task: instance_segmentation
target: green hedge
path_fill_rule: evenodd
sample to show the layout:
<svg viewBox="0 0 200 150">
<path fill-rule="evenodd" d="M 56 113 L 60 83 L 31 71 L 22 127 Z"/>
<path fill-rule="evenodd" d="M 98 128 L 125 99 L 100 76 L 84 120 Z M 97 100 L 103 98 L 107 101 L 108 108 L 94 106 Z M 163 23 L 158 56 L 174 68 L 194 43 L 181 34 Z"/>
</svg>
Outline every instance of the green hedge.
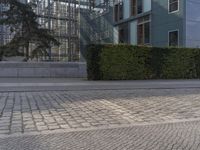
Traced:
<svg viewBox="0 0 200 150">
<path fill-rule="evenodd" d="M 88 80 L 127 80 L 150 79 L 185 79 L 200 78 L 200 49 L 178 48 L 166 48 L 148 47 L 144 47 L 125 45 L 113 45 L 89 45 L 87 48 L 87 62 Z"/>
<path fill-rule="evenodd" d="M 0 61 L 2 61 L 3 56 L 3 52 L 0 46 Z"/>
</svg>

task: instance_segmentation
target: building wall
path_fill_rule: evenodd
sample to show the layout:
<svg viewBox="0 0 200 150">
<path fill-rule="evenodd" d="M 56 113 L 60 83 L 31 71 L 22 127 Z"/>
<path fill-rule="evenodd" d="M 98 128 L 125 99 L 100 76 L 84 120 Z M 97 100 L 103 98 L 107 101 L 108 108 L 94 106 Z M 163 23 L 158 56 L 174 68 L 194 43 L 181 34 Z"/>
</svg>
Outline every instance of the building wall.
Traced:
<svg viewBox="0 0 200 150">
<path fill-rule="evenodd" d="M 123 19 L 126 19 L 130 17 L 130 0 L 123 0 Z"/>
<path fill-rule="evenodd" d="M 151 10 L 151 0 L 143 0 L 143 6 L 144 12 L 147 12 Z"/>
<path fill-rule="evenodd" d="M 189 47 L 200 47 L 200 1 L 198 0 L 187 0 L 186 3 L 186 40 L 185 38 L 186 46 Z"/>
<path fill-rule="evenodd" d="M 114 44 L 118 44 L 119 39 L 118 34 L 118 27 L 116 27 L 118 26 L 114 27 L 113 32 L 113 42 Z"/>
<path fill-rule="evenodd" d="M 185 42 L 184 35 L 185 35 L 184 28 L 184 24 L 185 8 L 184 10 L 185 5 L 185 1 L 181 0 L 179 0 L 179 11 L 174 13 L 169 13 L 168 10 L 168 0 L 152 0 L 152 13 L 151 32 L 151 42 L 153 46 L 168 46 L 168 32 L 174 30 L 179 30 L 179 46 L 185 46 Z"/>
<path fill-rule="evenodd" d="M 139 14 L 135 16 L 131 16 L 131 6 L 130 0 L 123 0 L 123 20 L 118 21 L 120 22 L 115 22 L 115 26 L 118 27 L 124 23 L 128 23 L 129 25 L 129 39 L 129 43 L 134 45 L 137 44 L 137 21 L 139 18 L 144 16 L 150 14 L 151 18 L 150 37 L 152 46 L 168 46 L 169 42 L 168 40 L 169 32 L 169 31 L 178 30 L 179 32 L 179 47 L 186 46 L 186 40 L 185 36 L 186 34 L 185 11 L 186 2 L 183 0 L 179 0 L 179 9 L 177 12 L 169 13 L 168 6 L 168 0 L 142 0 L 143 2 L 143 13 Z M 190 1 L 195 1 L 197 2 L 199 0 L 188 0 L 188 4 L 189 2 Z M 187 29 L 187 33 L 190 33 L 189 29 Z M 188 42 L 189 40 L 189 35 L 187 39 Z M 200 2 L 197 3 L 200 5 Z M 186 26 L 189 27 L 189 25 Z M 192 42 L 189 43 L 192 44 Z M 200 24 L 199 27 L 200 29 Z"/>
<path fill-rule="evenodd" d="M 142 0 L 143 6 L 143 13 L 139 14 L 135 16 L 131 16 L 131 1 L 129 0 L 125 0 L 121 1 L 123 2 L 123 19 L 118 22 L 113 23 L 115 24 L 115 34 L 114 38 L 115 44 L 117 40 L 120 40 L 118 39 L 120 38 L 115 35 L 120 33 L 117 33 L 116 29 L 120 29 L 119 27 L 124 25 L 122 24 L 128 23 L 128 34 L 126 35 L 130 36 L 126 39 L 128 39 L 128 43 L 131 44 L 136 45 L 137 43 L 137 20 L 141 17 L 145 16 L 145 15 L 149 14 L 149 13 L 151 10 L 151 0 Z M 118 41 L 119 44 L 120 41 Z"/>
<path fill-rule="evenodd" d="M 130 24 L 130 44 L 135 45 L 137 45 L 137 20 L 133 20 L 135 21 L 131 21 Z"/>
</svg>

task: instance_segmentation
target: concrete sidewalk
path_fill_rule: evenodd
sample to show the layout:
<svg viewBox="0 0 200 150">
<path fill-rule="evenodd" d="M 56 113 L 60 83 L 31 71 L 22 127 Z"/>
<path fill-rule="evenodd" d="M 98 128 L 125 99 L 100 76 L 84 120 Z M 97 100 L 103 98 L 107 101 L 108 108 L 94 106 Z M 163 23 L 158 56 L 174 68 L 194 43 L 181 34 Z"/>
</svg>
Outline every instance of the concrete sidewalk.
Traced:
<svg viewBox="0 0 200 150">
<path fill-rule="evenodd" d="M 76 90 L 116 90 L 137 89 L 168 89 L 187 88 L 200 88 L 200 80 L 147 80 L 125 81 L 88 81 L 87 79 L 59 78 L 0 78 L 0 91 L 28 91 L 32 90 L 36 91 L 45 90 Z"/>
</svg>

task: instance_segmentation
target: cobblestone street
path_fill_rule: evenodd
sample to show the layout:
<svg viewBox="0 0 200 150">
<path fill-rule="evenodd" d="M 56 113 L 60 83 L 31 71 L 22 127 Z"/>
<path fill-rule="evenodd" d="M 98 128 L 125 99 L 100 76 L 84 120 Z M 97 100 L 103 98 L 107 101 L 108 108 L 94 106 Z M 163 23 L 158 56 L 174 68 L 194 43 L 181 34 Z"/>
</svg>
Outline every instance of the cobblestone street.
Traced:
<svg viewBox="0 0 200 150">
<path fill-rule="evenodd" d="M 190 122 L 167 124 L 155 125 L 136 126 L 121 128 L 101 129 L 85 131 L 73 132 L 59 132 L 52 134 L 28 135 L 13 137 L 5 137 L 2 139 L 0 139 L 0 149 L 3 150 L 66 150 L 199 150 L 200 148 L 200 129 L 199 131 L 200 121 Z"/>
<path fill-rule="evenodd" d="M 1 91 L 0 96 L 0 150 L 43 149 L 61 149 L 78 150 L 82 149 L 95 150 L 115 150 L 113 149 L 122 150 L 173 150 L 200 150 L 200 88 L 196 88 L 150 89 L 112 89 L 102 90 L 104 89 L 89 90 L 84 88 L 81 90 L 70 90 L 33 91 L 21 91 L 13 92 Z"/>
</svg>

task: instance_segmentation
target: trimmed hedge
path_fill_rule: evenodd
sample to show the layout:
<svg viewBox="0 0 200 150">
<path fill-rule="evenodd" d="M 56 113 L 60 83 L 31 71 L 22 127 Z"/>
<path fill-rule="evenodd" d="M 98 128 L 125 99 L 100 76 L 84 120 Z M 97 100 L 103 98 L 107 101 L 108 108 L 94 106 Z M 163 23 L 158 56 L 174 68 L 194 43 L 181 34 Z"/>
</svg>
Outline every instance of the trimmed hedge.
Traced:
<svg viewBox="0 0 200 150">
<path fill-rule="evenodd" d="M 87 48 L 87 64 L 88 80 L 125 80 L 160 79 L 185 79 L 200 78 L 200 49 L 184 48 L 165 48 L 149 47 L 145 47 L 126 45 L 115 45 L 110 44 L 106 45 L 89 45 Z"/>
</svg>

